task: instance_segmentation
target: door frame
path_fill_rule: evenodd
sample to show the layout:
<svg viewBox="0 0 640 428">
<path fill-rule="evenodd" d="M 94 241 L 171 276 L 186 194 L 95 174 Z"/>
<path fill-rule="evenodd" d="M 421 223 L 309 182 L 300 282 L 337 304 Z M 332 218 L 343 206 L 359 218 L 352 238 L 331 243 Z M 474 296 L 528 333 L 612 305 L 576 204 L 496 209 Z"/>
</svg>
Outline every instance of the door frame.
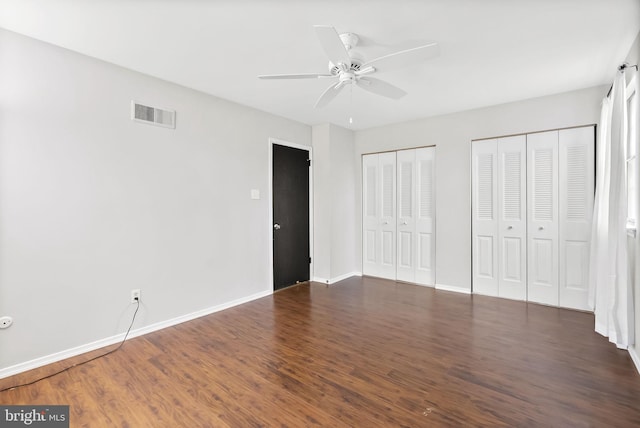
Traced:
<svg viewBox="0 0 640 428">
<path fill-rule="evenodd" d="M 274 290 L 274 269 L 273 264 L 274 260 L 273 247 L 273 187 L 273 146 L 274 144 L 293 148 L 303 150 L 308 152 L 308 158 L 311 162 L 309 169 L 309 245 L 309 253 L 311 260 L 309 268 L 310 277 L 309 282 L 313 277 L 314 258 L 313 251 L 314 247 L 313 236 L 313 168 L 312 147 L 270 137 L 268 140 L 268 208 L 269 206 L 268 241 L 269 247 L 268 251 L 269 257 L 269 279 L 270 289 L 273 294 Z"/>
</svg>

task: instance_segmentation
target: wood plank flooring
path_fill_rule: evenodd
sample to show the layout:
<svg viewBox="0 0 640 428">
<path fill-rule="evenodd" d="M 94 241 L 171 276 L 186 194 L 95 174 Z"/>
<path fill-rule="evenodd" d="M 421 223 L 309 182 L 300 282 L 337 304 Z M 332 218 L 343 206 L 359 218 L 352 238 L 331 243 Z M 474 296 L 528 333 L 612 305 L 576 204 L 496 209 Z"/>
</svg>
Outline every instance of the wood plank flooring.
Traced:
<svg viewBox="0 0 640 428">
<path fill-rule="evenodd" d="M 39 383 L 0 394 L 1 404 L 70 404 L 71 427 L 152 427 L 355 426 L 359 427 L 398 426 L 544 426 L 574 427 L 599 426 L 640 426 L 640 379 L 626 351 L 621 351 L 593 331 L 593 318 L 590 314 L 487 297 L 457 294 L 372 278 L 352 278 L 328 287 L 317 283 L 299 285 L 267 297 L 196 320 L 127 341 L 122 350 Z M 89 358 L 89 354 L 0 381 L 0 388 L 48 373 L 67 364 Z"/>
</svg>

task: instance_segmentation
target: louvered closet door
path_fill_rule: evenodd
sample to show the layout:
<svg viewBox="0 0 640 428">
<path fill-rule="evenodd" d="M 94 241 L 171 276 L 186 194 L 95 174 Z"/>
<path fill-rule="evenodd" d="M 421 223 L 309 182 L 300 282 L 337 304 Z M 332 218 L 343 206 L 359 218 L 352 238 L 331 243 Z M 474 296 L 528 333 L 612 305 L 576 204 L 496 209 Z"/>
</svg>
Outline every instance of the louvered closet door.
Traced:
<svg viewBox="0 0 640 428">
<path fill-rule="evenodd" d="M 416 178 L 416 202 L 415 206 L 416 214 L 416 222 L 415 226 L 416 234 L 415 250 L 416 256 L 415 283 L 423 285 L 435 285 L 435 169 L 435 147 L 416 149 L 415 154 Z"/>
<path fill-rule="evenodd" d="M 498 211 L 499 215 L 498 228 L 498 255 L 499 259 L 498 268 L 498 296 L 511 299 L 526 300 L 526 265 L 527 261 L 526 256 L 527 249 L 526 240 L 527 225 L 526 218 L 526 136 L 523 135 L 498 139 L 497 147 L 498 153 Z"/>
<path fill-rule="evenodd" d="M 558 218 L 559 214 L 558 203 L 558 131 L 553 131 L 527 135 L 527 175 L 528 259 L 527 267 L 528 275 L 528 301 L 558 306 Z"/>
<path fill-rule="evenodd" d="M 497 227 L 498 223 L 497 208 L 497 139 L 477 141 L 472 144 L 472 226 L 473 240 L 472 244 L 473 258 L 473 293 L 498 296 L 498 258 Z"/>
<path fill-rule="evenodd" d="M 594 169 L 595 133 L 594 126 L 559 131 L 559 153 L 560 175 L 559 199 L 560 203 L 559 248 L 559 305 L 565 307 L 588 310 L 588 279 L 589 245 L 594 197 L 594 185 L 595 173 Z"/>
<path fill-rule="evenodd" d="M 397 162 L 397 246 L 397 280 L 415 283 L 416 256 L 416 229 L 415 172 L 415 149 L 398 151 L 396 156 Z"/>
<path fill-rule="evenodd" d="M 363 209 L 364 213 L 363 242 L 363 274 L 391 279 L 396 279 L 396 176 L 396 158 L 395 153 L 383 153 L 363 156 Z"/>
<path fill-rule="evenodd" d="M 380 211 L 381 215 L 380 222 L 380 247 L 381 252 L 379 276 L 385 278 L 392 279 L 396 279 L 396 153 L 378 153 L 379 161 L 379 168 L 381 172 L 378 186 L 381 190 L 380 205 Z"/>
<path fill-rule="evenodd" d="M 379 197 L 379 193 L 378 178 L 380 174 L 378 164 L 378 154 L 364 155 L 362 159 L 362 170 L 363 176 L 362 180 L 363 192 L 363 235 L 362 239 L 363 245 L 362 251 L 363 263 L 363 274 L 368 275 L 375 276 L 379 275 L 380 255 L 380 251 L 379 236 L 381 232 L 380 228 Z"/>
</svg>

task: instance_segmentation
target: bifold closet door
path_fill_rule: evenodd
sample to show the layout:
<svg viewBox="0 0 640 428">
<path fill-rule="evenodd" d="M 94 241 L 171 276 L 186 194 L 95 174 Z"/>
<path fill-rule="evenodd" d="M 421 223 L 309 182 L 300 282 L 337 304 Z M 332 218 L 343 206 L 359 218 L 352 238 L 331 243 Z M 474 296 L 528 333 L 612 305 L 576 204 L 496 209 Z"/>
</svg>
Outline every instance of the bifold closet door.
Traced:
<svg viewBox="0 0 640 428">
<path fill-rule="evenodd" d="M 527 135 L 527 210 L 528 226 L 527 230 L 528 240 L 528 279 L 527 284 L 529 301 L 557 306 L 559 302 L 558 292 L 559 247 L 558 243 L 559 225 L 559 198 L 558 191 L 559 187 L 558 158 L 558 130 Z"/>
<path fill-rule="evenodd" d="M 397 251 L 398 251 L 396 276 L 397 280 L 410 282 L 415 282 L 415 267 L 416 263 L 415 242 L 416 238 L 415 191 L 416 178 L 415 163 L 415 150 L 403 150 L 397 152 L 396 158 L 397 162 L 397 182 L 398 186 L 397 197 Z"/>
<path fill-rule="evenodd" d="M 416 212 L 416 258 L 415 283 L 425 285 L 435 285 L 436 280 L 435 267 L 435 147 L 416 149 Z"/>
<path fill-rule="evenodd" d="M 435 264 L 434 179 L 435 173 L 434 169 L 435 147 L 397 151 L 397 220 L 397 280 L 410 282 L 425 285 L 435 285 Z"/>
<path fill-rule="evenodd" d="M 588 310 L 588 287 L 589 257 L 591 226 L 594 199 L 595 163 L 595 129 L 592 126 L 559 131 L 559 161 L 560 165 L 559 212 L 559 306 Z"/>
<path fill-rule="evenodd" d="M 498 166 L 498 261 L 498 296 L 511 299 L 526 300 L 527 296 L 527 260 L 526 256 L 527 252 L 526 189 L 526 135 L 501 138 L 497 140 Z"/>
<path fill-rule="evenodd" d="M 474 142 L 472 146 L 473 244 L 473 289 L 475 293 L 521 300 L 526 299 L 526 175 L 526 136 L 515 136 Z"/>
<path fill-rule="evenodd" d="M 587 309 L 587 294 L 589 246 L 594 195 L 594 174 L 595 131 L 593 126 L 589 126 L 487 140 L 475 141 L 472 146 L 472 166 L 473 292 L 478 293 L 577 309 Z"/>
<path fill-rule="evenodd" d="M 472 144 L 472 221 L 473 237 L 472 241 L 473 263 L 473 293 L 498 296 L 498 219 L 497 214 L 498 210 L 497 203 L 497 139 L 477 141 Z"/>
<path fill-rule="evenodd" d="M 396 279 L 396 154 L 394 152 L 364 155 L 362 169 L 363 175 L 363 274 L 391 279 Z"/>
</svg>

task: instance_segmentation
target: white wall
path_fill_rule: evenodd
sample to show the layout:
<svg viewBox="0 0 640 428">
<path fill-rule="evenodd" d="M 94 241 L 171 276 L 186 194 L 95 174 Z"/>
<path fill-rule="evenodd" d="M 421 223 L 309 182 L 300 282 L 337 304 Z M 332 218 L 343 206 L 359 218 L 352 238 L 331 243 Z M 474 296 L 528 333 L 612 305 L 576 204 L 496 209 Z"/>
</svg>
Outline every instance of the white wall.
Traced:
<svg viewBox="0 0 640 428">
<path fill-rule="evenodd" d="M 359 244 L 357 227 L 359 227 L 360 213 L 357 209 L 359 196 L 356 192 L 356 166 L 354 162 L 354 136 L 352 131 L 332 124 L 313 125 L 312 136 L 314 156 L 314 280 L 328 283 L 332 283 L 349 276 L 360 273 L 360 262 L 357 257 Z"/>
<path fill-rule="evenodd" d="M 471 228 L 470 205 L 470 141 L 475 139 L 597 123 L 599 119 L 600 102 L 608 89 L 608 85 L 485 108 L 418 120 L 355 132 L 356 156 L 367 153 L 430 145 L 436 144 L 436 285 L 469 291 L 471 287 Z M 358 181 L 356 192 L 361 193 L 361 186 Z M 359 160 L 356 164 L 360 175 L 361 165 Z"/>
<path fill-rule="evenodd" d="M 0 31 L 0 266 L 0 314 L 14 317 L 14 326 L 0 332 L 0 370 L 41 357 L 123 333 L 135 307 L 129 303 L 131 288 L 142 289 L 142 308 L 135 329 L 216 306 L 270 292 L 268 178 L 268 137 L 311 146 L 311 127 L 213 97 L 5 31 Z M 129 114 L 131 99 L 177 110 L 177 128 L 173 130 L 131 122 Z M 250 189 L 260 189 L 262 199 L 250 200 Z"/>
<path fill-rule="evenodd" d="M 313 227 L 313 267 L 312 280 L 327 283 L 331 277 L 331 230 L 332 226 L 331 217 L 331 195 L 332 191 L 330 183 L 331 169 L 331 153 L 330 124 L 313 125 L 312 130 L 313 158 L 313 216 L 314 220 Z"/>
<path fill-rule="evenodd" d="M 355 274 L 359 274 L 361 270 L 361 264 L 356 255 L 361 244 L 357 237 L 357 230 L 361 217 L 361 211 L 357 210 L 357 201 L 361 194 L 356 192 L 356 166 L 353 161 L 355 150 L 354 135 L 352 131 L 335 125 L 331 125 L 331 166 L 332 206 L 331 219 L 332 223 L 331 270 L 331 278 L 334 280 Z"/>
</svg>

